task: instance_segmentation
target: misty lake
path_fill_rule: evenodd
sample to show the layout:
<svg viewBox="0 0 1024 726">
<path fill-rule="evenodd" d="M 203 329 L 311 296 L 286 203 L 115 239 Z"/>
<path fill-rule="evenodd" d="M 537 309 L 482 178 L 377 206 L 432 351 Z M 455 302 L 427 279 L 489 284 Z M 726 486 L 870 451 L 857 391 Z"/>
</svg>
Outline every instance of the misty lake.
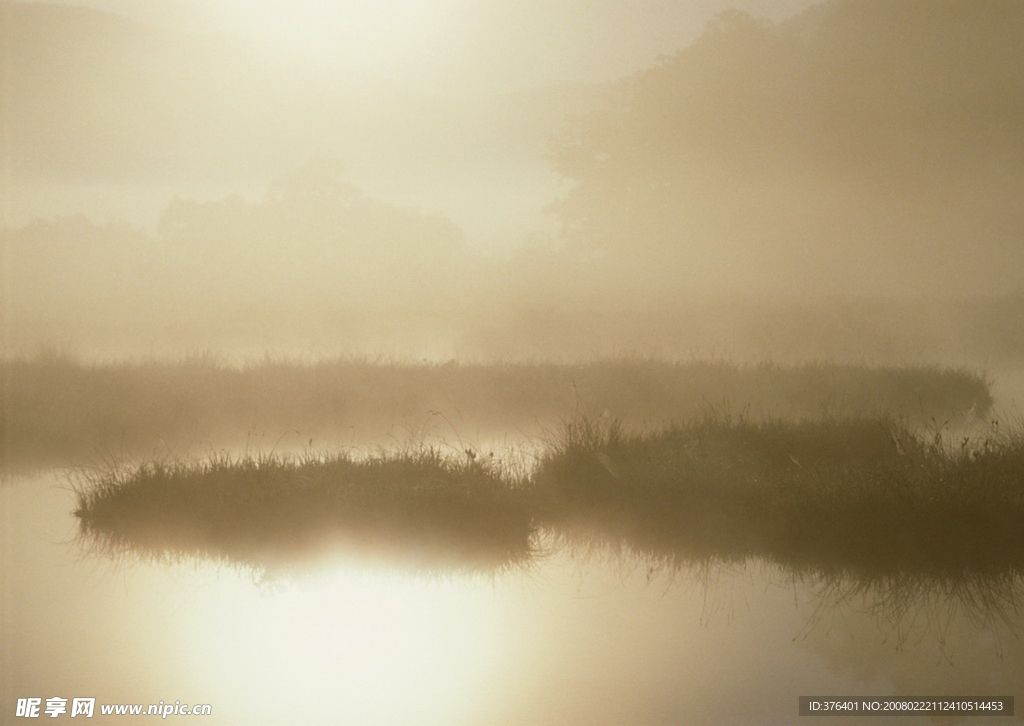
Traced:
<svg viewBox="0 0 1024 726">
<path fill-rule="evenodd" d="M 723 0 L 628 2 L 228 0 L 0 0 L 0 726 L 84 717 L 99 725 L 194 721 L 222 726 L 634 726 L 857 723 L 840 715 L 800 718 L 799 698 L 979 702 L 1019 695 L 1024 660 L 1024 0 Z M 875 723 L 1005 723 L 1024 713 L 874 716 Z"/>
<path fill-rule="evenodd" d="M 209 704 L 213 712 L 202 721 L 213 724 L 552 724 L 792 723 L 798 720 L 798 696 L 840 697 L 971 698 L 1012 696 L 1024 675 L 1024 615 L 1014 607 L 1024 595 L 1024 582 L 986 593 L 984 583 L 957 588 L 864 588 L 809 574 L 798 577 L 756 560 L 674 568 L 606 550 L 577 551 L 542 536 L 539 556 L 526 566 L 497 574 L 410 576 L 342 559 L 320 563 L 313 573 L 260 578 L 248 570 L 189 559 L 172 564 L 107 557 L 80 538 L 66 475 L 55 470 L 0 487 L 5 530 L 2 553 L 3 723 L 23 721 L 12 716 L 18 699 L 39 698 L 96 698 L 95 723 L 126 723 L 125 717 L 101 715 L 100 704 Z M 1005 376 L 995 386 L 1003 401 L 1017 401 L 1015 380 Z M 897 723 L 931 722 L 925 717 L 902 717 Z"/>
</svg>

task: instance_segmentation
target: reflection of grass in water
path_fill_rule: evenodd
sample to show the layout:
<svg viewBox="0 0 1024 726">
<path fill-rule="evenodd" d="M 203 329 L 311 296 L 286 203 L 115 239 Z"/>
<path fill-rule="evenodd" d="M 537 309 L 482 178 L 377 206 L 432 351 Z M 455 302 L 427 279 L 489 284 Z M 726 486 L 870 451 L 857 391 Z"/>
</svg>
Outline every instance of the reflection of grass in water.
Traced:
<svg viewBox="0 0 1024 726">
<path fill-rule="evenodd" d="M 824 617 L 823 609 L 850 605 L 884 618 L 897 629 L 897 643 L 901 644 L 919 613 L 925 612 L 940 636 L 943 628 L 960 613 L 977 628 L 993 631 L 1004 625 L 1013 634 L 1020 628 L 1017 620 L 1024 597 L 1024 567 L 1012 565 L 982 569 L 968 569 L 942 575 L 906 571 L 898 573 L 876 573 L 829 571 L 816 569 L 786 570 L 787 577 L 810 588 L 821 604 L 818 616 Z"/>
<path fill-rule="evenodd" d="M 190 463 L 148 463 L 132 470 L 102 474 L 77 487 L 78 510 L 82 531 L 110 552 L 172 559 L 184 556 L 201 556 L 278 572 L 340 549 L 364 559 L 405 570 L 439 572 L 448 570 L 493 571 L 525 562 L 530 557 L 533 520 L 527 502 L 511 477 L 469 458 L 455 459 L 429 447 L 416 451 L 381 453 L 359 460 L 344 456 L 291 458 L 277 456 L 226 458 Z"/>
<path fill-rule="evenodd" d="M 544 527 L 576 557 L 611 550 L 643 562 L 650 572 L 704 570 L 758 559 L 770 563 L 837 600 L 868 596 L 880 607 L 898 615 L 925 597 L 946 597 L 977 613 L 1016 608 L 1015 590 L 1024 574 L 1024 435 L 993 433 L 952 445 L 939 435 L 925 438 L 890 420 L 836 419 L 796 422 L 711 418 L 652 433 L 630 434 L 614 422 L 573 421 L 543 455 L 530 478 L 466 456 L 450 457 L 426 447 L 357 460 L 345 457 L 290 459 L 279 457 L 222 459 L 190 464 L 149 464 L 132 471 L 102 475 L 78 491 L 82 529 L 112 550 L 174 556 L 199 555 L 261 567 L 278 566 L 339 548 L 388 567 L 493 570 L 530 561 L 535 524 Z"/>
<path fill-rule="evenodd" d="M 994 434 L 952 448 L 938 436 L 924 441 L 896 422 L 858 419 L 796 422 L 757 422 L 718 418 L 680 425 L 657 433 L 630 435 L 614 424 L 599 426 L 587 421 L 570 423 L 564 437 L 542 460 L 533 478 L 547 526 L 628 543 L 641 556 L 685 561 L 710 557 L 737 559 L 756 556 L 793 568 L 837 571 L 865 578 L 911 574 L 918 577 L 957 578 L 965 573 L 1024 566 L 1024 436 Z"/>
<path fill-rule="evenodd" d="M 649 578 L 679 575 L 709 584 L 720 572 L 757 560 L 780 569 L 784 580 L 803 584 L 816 594 L 820 609 L 812 620 L 829 619 L 832 609 L 843 604 L 870 611 L 894 626 L 896 645 L 902 645 L 920 616 L 931 619 L 927 626 L 942 640 L 944 624 L 958 612 L 987 630 L 1003 624 L 1016 634 L 1024 584 L 1024 432 L 993 429 L 980 437 L 952 442 L 938 433 L 924 437 L 891 420 L 839 419 L 793 422 L 711 418 L 652 433 L 631 435 L 615 422 L 573 421 L 541 460 L 533 478 L 541 525 L 556 531 L 573 556 L 612 555 L 632 568 L 643 567 Z"/>
</svg>

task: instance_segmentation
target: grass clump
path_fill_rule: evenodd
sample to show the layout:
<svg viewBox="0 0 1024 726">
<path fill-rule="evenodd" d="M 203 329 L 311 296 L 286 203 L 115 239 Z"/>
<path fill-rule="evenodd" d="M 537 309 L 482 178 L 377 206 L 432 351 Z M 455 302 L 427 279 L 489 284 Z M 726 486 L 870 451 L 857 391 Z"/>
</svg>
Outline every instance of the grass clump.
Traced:
<svg viewBox="0 0 1024 726">
<path fill-rule="evenodd" d="M 534 476 L 545 523 L 586 537 L 624 542 L 636 551 L 657 557 L 681 560 L 760 557 L 793 568 L 854 575 L 866 579 L 907 575 L 945 577 L 988 571 L 1024 570 L 1024 437 L 994 435 L 953 446 L 940 435 L 925 440 L 894 420 L 842 419 L 796 422 L 710 418 L 640 435 L 626 435 L 618 425 L 571 424 L 561 443 L 543 458 Z"/>
<path fill-rule="evenodd" d="M 419 451 L 383 452 L 361 459 L 346 456 L 291 458 L 280 456 L 221 458 L 189 463 L 149 463 L 127 471 L 106 473 L 77 487 L 77 510 L 82 532 L 114 552 L 145 554 L 159 558 L 197 555 L 275 572 L 340 549 L 361 559 L 403 569 L 442 572 L 449 570 L 495 571 L 527 561 L 530 556 L 534 523 L 530 509 L 516 481 L 471 458 L 458 459 L 427 447 Z"/>
<path fill-rule="evenodd" d="M 547 448 L 530 474 L 516 473 L 466 451 L 456 456 L 425 446 L 368 456 L 215 458 L 195 463 L 153 463 L 98 475 L 78 488 L 78 511 L 82 531 L 112 551 L 176 557 L 199 556 L 275 570 L 338 549 L 359 558 L 405 569 L 494 571 L 530 561 L 539 527 L 573 545 L 613 547 L 666 566 L 761 559 L 802 577 L 857 591 L 879 591 L 898 601 L 902 589 L 956 593 L 984 601 L 986 582 L 994 592 L 1024 575 L 1024 434 L 998 431 L 953 441 L 943 431 L 925 436 L 892 419 L 836 418 L 796 421 L 717 417 L 677 424 L 655 432 L 632 433 L 613 418 L 575 418 Z"/>
</svg>

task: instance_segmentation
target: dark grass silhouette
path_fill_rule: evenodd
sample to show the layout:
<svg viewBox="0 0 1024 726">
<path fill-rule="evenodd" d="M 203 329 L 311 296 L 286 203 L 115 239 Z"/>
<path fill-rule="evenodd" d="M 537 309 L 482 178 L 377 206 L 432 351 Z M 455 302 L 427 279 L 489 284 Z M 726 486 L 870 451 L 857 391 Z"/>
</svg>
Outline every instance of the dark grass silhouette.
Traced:
<svg viewBox="0 0 1024 726">
<path fill-rule="evenodd" d="M 82 533 L 107 553 L 173 560 L 188 557 L 207 558 L 278 575 L 315 563 L 319 556 L 341 551 L 364 561 L 407 572 L 493 572 L 525 563 L 531 555 L 534 518 L 515 477 L 471 457 L 457 458 L 426 447 L 418 451 L 381 452 L 359 460 L 346 456 L 290 458 L 276 455 L 233 459 L 226 457 L 191 463 L 148 463 L 132 469 L 104 473 L 77 485 L 78 516 Z"/>
<path fill-rule="evenodd" d="M 800 422 L 760 421 L 719 417 L 674 426 L 655 433 L 629 434 L 614 422 L 600 426 L 587 420 L 570 423 L 563 438 L 543 457 L 533 477 L 537 506 L 545 525 L 586 540 L 613 542 L 660 561 L 741 560 L 757 556 L 787 567 L 868 581 L 902 577 L 957 578 L 973 573 L 1024 573 L 1024 435 L 993 432 L 977 440 L 966 438 L 954 446 L 940 433 L 925 439 L 893 420 L 833 419 Z"/>
<path fill-rule="evenodd" d="M 78 484 L 78 514 L 83 534 L 111 553 L 204 557 L 267 569 L 341 550 L 389 567 L 494 571 L 531 561 L 541 528 L 577 552 L 606 548 L 628 553 L 654 567 L 680 568 L 698 564 L 765 560 L 801 577 L 814 576 L 833 589 L 878 590 L 898 601 L 900 584 L 919 592 L 931 587 L 983 602 L 985 582 L 998 591 L 1024 574 L 1024 434 L 993 429 L 984 435 L 951 443 L 941 431 L 925 437 L 890 419 L 828 419 L 793 422 L 711 417 L 649 433 L 628 433 L 616 420 L 575 419 L 548 445 L 531 474 L 490 459 L 483 463 L 470 449 L 457 455 L 424 446 L 368 456 L 215 458 L 193 463 L 154 463 L 98 474 Z"/>
<path fill-rule="evenodd" d="M 1017 633 L 1017 619 L 1024 601 L 1024 433 L 1019 428 L 1008 433 L 995 426 L 978 437 L 952 440 L 940 430 L 921 435 L 891 420 L 838 419 L 798 422 L 711 418 L 647 434 L 629 434 L 617 422 L 573 421 L 540 462 L 532 478 L 539 521 L 574 558 L 618 561 L 632 571 L 639 565 L 652 577 L 684 573 L 708 583 L 719 573 L 754 561 L 771 564 L 785 582 L 801 583 L 816 594 L 821 609 L 846 603 L 872 612 L 901 631 L 923 604 L 942 614 L 955 610 L 984 625 L 1001 622 Z"/>
</svg>

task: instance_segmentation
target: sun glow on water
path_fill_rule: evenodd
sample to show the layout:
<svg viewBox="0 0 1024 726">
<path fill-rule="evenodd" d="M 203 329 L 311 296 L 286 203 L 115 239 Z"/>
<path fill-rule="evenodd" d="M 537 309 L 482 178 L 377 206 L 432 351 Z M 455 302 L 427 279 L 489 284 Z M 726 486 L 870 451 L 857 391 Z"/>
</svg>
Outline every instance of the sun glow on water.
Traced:
<svg viewBox="0 0 1024 726">
<path fill-rule="evenodd" d="M 220 588 L 218 597 L 205 612 L 197 612 L 203 647 L 196 649 L 193 668 L 208 691 L 217 695 L 221 714 L 234 713 L 274 723 L 285 717 L 301 723 L 458 723 L 480 706 L 479 694 L 495 677 L 496 658 L 501 648 L 501 629 L 491 584 L 483 580 L 404 578 L 348 567 L 318 581 L 289 586 L 277 592 L 261 592 L 243 579 Z"/>
</svg>

